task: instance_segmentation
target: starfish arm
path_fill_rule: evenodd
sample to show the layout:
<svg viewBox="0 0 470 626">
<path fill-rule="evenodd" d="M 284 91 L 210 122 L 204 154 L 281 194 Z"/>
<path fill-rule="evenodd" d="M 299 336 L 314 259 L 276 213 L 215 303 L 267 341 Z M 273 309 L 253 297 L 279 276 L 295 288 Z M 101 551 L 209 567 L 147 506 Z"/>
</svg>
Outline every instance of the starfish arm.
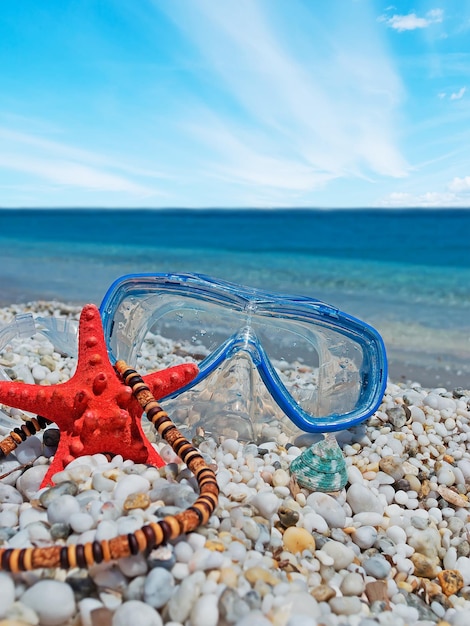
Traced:
<svg viewBox="0 0 470 626">
<path fill-rule="evenodd" d="M 160 399 L 174 392 L 183 387 L 196 377 L 198 370 L 197 364 L 192 363 L 185 363 L 162 370 L 143 376 L 144 381 L 149 387 L 152 393 L 156 399 Z"/>
<path fill-rule="evenodd" d="M 50 420 L 55 422 L 57 416 L 71 411 L 73 405 L 66 400 L 65 396 L 58 392 L 58 388 L 63 388 L 65 384 L 50 386 L 41 386 L 28 384 L 14 381 L 12 382 L 2 381 L 0 384 L 0 402 L 12 407 L 42 415 Z"/>
</svg>

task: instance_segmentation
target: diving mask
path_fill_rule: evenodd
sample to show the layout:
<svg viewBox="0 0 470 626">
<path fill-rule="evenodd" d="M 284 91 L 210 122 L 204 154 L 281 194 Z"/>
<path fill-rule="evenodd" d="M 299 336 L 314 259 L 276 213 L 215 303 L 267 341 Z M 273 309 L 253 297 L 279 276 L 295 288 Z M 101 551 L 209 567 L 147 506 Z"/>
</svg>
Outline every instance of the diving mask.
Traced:
<svg viewBox="0 0 470 626">
<path fill-rule="evenodd" d="M 247 425 L 247 437 L 259 435 L 259 423 L 272 421 L 274 414 L 285 425 L 287 416 L 292 424 L 306 432 L 329 432 L 351 427 L 366 419 L 376 410 L 383 396 L 387 375 L 385 348 L 378 332 L 367 324 L 324 303 L 307 297 L 272 293 L 196 274 L 129 274 L 116 280 L 108 290 L 101 304 L 100 310 L 111 360 L 123 359 L 141 369 L 162 367 L 157 360 L 153 363 L 150 355 L 160 353 L 180 360 L 193 360 L 199 365 L 199 375 L 173 397 L 178 399 L 167 409 L 181 414 L 180 423 L 210 427 L 217 432 L 241 412 Z M 267 401 L 262 388 L 267 388 L 272 402 Z M 239 428 L 234 428 L 234 435 L 243 436 Z"/>
</svg>

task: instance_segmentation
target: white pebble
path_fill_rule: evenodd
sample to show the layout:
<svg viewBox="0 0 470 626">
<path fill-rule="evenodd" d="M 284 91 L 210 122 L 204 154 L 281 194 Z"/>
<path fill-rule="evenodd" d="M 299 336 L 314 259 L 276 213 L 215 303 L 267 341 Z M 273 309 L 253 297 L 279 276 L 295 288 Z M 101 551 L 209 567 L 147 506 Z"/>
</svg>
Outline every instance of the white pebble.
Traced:
<svg viewBox="0 0 470 626">
<path fill-rule="evenodd" d="M 190 617 L 190 622 L 191 626 L 217 626 L 219 617 L 218 602 L 218 596 L 214 594 L 205 594 L 198 598 L 191 610 Z"/>
<path fill-rule="evenodd" d="M 364 578 L 359 573 L 353 572 L 349 572 L 344 578 L 341 584 L 340 588 L 343 595 L 348 596 L 361 596 L 365 588 Z"/>
<path fill-rule="evenodd" d="M 351 507 L 353 513 L 372 512 L 382 515 L 384 511 L 384 506 L 378 497 L 364 485 L 357 483 L 350 486 L 347 492 L 347 501 Z"/>
<path fill-rule="evenodd" d="M 367 549 L 373 546 L 377 538 L 377 530 L 372 526 L 364 526 L 357 529 L 352 533 L 351 537 L 354 543 L 362 549 Z"/>
<path fill-rule="evenodd" d="M 79 503 L 72 495 L 64 494 L 51 501 L 47 510 L 47 515 L 48 519 L 51 524 L 58 523 L 68 523 L 71 516 L 80 511 L 80 507 Z"/>
<path fill-rule="evenodd" d="M 307 497 L 306 504 L 314 509 L 314 511 L 324 519 L 329 527 L 336 528 L 344 528 L 346 520 L 346 514 L 340 503 L 334 498 L 326 493 L 314 492 Z"/>
<path fill-rule="evenodd" d="M 31 608 L 38 614 L 41 626 L 60 626 L 74 615 L 76 608 L 74 594 L 72 588 L 67 584 L 63 582 L 52 580 L 40 580 L 27 589 L 20 598 L 22 603 Z"/>
<path fill-rule="evenodd" d="M 48 469 L 48 465 L 36 465 L 26 470 L 18 479 L 16 484 L 17 488 L 24 496 L 30 500 L 34 498 Z"/>
<path fill-rule="evenodd" d="M 167 570 L 161 567 L 156 567 L 150 571 L 145 581 L 144 590 L 144 599 L 146 603 L 155 608 L 159 608 L 165 605 L 173 594 L 174 584 L 174 580 L 172 574 Z"/>
<path fill-rule="evenodd" d="M 448 466 L 443 466 L 438 472 L 436 477 L 439 484 L 446 486 L 452 486 L 455 482 L 455 476 L 452 468 Z"/>
<path fill-rule="evenodd" d="M 38 364 L 37 364 L 35 365 L 34 365 L 31 372 L 34 379 L 36 383 L 38 383 L 45 379 L 49 370 L 45 367 L 42 366 Z"/>
<path fill-rule="evenodd" d="M 8 611 L 15 600 L 15 588 L 13 580 L 9 574 L 0 571 L 0 618 L 5 617 Z"/>
<path fill-rule="evenodd" d="M 405 491 L 401 490 L 399 490 L 395 492 L 395 496 L 394 498 L 396 503 L 402 505 L 406 505 L 408 501 L 408 495 Z"/>
<path fill-rule="evenodd" d="M 114 496 L 116 500 L 125 500 L 130 495 L 137 493 L 147 493 L 150 488 L 150 484 L 148 480 L 137 474 L 128 474 L 120 478 L 114 490 Z"/>
<path fill-rule="evenodd" d="M 387 528 L 386 532 L 387 536 L 396 544 L 402 544 L 406 542 L 407 535 L 403 528 L 398 526 L 394 525 Z"/>
<path fill-rule="evenodd" d="M 69 519 L 69 523 L 71 527 L 74 531 L 78 533 L 82 533 L 93 528 L 94 524 L 94 520 L 92 516 L 88 513 L 78 512 L 71 515 Z"/>
<path fill-rule="evenodd" d="M 20 464 L 25 464 L 30 463 L 36 460 L 42 453 L 42 443 L 36 436 L 30 437 L 23 443 L 18 447 L 15 453 L 17 459 Z"/>
<path fill-rule="evenodd" d="M 80 616 L 82 626 L 93 626 L 91 615 L 91 612 L 99 608 L 103 608 L 103 603 L 97 599 L 89 597 L 91 598 L 85 598 L 79 601 L 78 605 Z"/>
<path fill-rule="evenodd" d="M 251 499 L 250 503 L 255 507 L 264 518 L 269 519 L 276 513 L 282 501 L 274 494 L 270 492 L 266 491 L 267 492 L 260 492 L 255 496 Z"/>
<path fill-rule="evenodd" d="M 235 457 L 240 447 L 239 443 L 236 439 L 228 438 L 223 441 L 222 446 L 223 450 L 226 452 L 230 453 Z"/>
<path fill-rule="evenodd" d="M 351 564 L 355 557 L 355 553 L 352 549 L 337 541 L 331 540 L 332 541 L 327 541 L 321 549 L 326 554 L 333 558 L 335 570 L 346 569 Z"/>
<path fill-rule="evenodd" d="M 112 626 L 130 626 L 131 624 L 135 624 L 139 626 L 163 626 L 163 622 L 158 612 L 154 608 L 141 601 L 135 600 L 130 600 L 120 605 L 116 610 L 112 618 Z"/>
</svg>

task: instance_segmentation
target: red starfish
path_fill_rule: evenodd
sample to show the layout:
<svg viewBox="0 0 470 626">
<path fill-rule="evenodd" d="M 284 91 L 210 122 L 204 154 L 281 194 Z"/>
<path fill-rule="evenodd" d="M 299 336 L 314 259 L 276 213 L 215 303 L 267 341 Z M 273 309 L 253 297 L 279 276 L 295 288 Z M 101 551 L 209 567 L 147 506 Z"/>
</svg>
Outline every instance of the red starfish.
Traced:
<svg viewBox="0 0 470 626">
<path fill-rule="evenodd" d="M 132 394 L 131 388 L 123 384 L 109 361 L 99 311 L 95 305 L 89 304 L 83 308 L 80 316 L 78 361 L 75 375 L 67 382 L 50 386 L 31 385 L 20 382 L 0 382 L 0 401 L 10 406 L 42 415 L 56 424 L 61 431 L 60 442 L 52 463 L 40 487 L 50 484 L 53 475 L 74 459 L 81 456 L 102 453 L 118 454 L 137 463 L 150 463 L 161 467 L 165 463 L 143 434 L 140 420 L 143 410 Z M 167 395 L 188 383 L 197 373 L 197 366 L 190 362 L 144 376 L 144 380 L 157 399 Z"/>
</svg>

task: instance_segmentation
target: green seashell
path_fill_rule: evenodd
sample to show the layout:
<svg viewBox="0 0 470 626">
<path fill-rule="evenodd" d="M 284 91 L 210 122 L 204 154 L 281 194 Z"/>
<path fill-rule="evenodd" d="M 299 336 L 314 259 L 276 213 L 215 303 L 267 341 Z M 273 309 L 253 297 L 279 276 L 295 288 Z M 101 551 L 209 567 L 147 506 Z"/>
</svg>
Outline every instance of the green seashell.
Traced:
<svg viewBox="0 0 470 626">
<path fill-rule="evenodd" d="M 307 449 L 291 462 L 290 468 L 290 472 L 296 479 L 299 485 L 313 491 L 331 492 L 340 490 L 347 484 L 347 474 L 344 456 L 333 435 L 328 434 L 323 441 L 318 442 Z"/>
</svg>

